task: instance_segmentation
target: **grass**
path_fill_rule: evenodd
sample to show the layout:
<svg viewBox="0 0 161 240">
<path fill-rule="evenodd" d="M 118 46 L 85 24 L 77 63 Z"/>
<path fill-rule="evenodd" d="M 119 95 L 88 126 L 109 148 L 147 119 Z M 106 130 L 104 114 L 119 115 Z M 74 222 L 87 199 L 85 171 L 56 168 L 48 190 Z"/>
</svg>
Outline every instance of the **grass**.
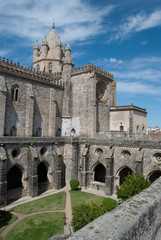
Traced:
<svg viewBox="0 0 161 240">
<path fill-rule="evenodd" d="M 40 199 L 36 200 L 23 204 L 20 205 L 13 208 L 12 207 L 12 211 L 23 214 L 27 214 L 41 211 L 58 210 L 63 210 L 65 207 L 66 193 L 64 192 L 59 192 L 61 193 L 54 194 Z"/>
<path fill-rule="evenodd" d="M 18 218 L 19 217 L 15 216 L 9 212 L 7 211 L 0 211 L 0 235 L 4 230 L 7 226 L 8 226 L 13 222 L 17 220 Z"/>
<path fill-rule="evenodd" d="M 92 194 L 80 191 L 73 191 L 71 190 L 70 192 L 71 196 L 72 208 L 84 202 L 87 203 L 93 202 L 99 205 L 101 205 L 103 200 L 104 199 L 106 198 Z"/>
<path fill-rule="evenodd" d="M 55 235 L 64 233 L 64 213 L 58 212 L 60 213 L 47 213 L 39 214 L 29 217 L 26 218 L 16 225 L 9 233 L 5 238 L 5 240 L 28 240 L 30 239 L 35 240 L 39 239 L 40 240 L 46 240 Z"/>
</svg>

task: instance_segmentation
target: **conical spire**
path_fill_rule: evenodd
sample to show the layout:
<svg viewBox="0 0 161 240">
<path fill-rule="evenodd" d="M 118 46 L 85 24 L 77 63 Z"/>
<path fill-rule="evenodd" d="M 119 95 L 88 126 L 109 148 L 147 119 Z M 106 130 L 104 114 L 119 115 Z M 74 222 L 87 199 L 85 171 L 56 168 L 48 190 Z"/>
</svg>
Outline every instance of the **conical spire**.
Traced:
<svg viewBox="0 0 161 240">
<path fill-rule="evenodd" d="M 36 40 L 36 42 L 34 46 L 35 49 L 40 49 L 39 45 L 38 44 L 38 40 Z"/>
<path fill-rule="evenodd" d="M 49 45 L 47 43 L 47 39 L 45 35 L 44 41 L 43 39 L 42 45 Z"/>
<path fill-rule="evenodd" d="M 71 49 L 69 41 L 65 49 L 65 53 L 64 64 L 69 64 L 74 65 L 73 61 L 72 60 L 71 53 Z"/>
</svg>

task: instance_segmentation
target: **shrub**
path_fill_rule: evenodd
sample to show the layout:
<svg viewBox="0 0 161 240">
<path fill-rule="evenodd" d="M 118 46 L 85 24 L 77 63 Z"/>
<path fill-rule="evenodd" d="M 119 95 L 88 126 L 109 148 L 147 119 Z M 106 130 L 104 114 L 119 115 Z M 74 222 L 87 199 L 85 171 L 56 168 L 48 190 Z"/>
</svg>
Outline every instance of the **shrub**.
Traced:
<svg viewBox="0 0 161 240">
<path fill-rule="evenodd" d="M 132 174 L 128 174 L 128 176 L 126 176 L 124 181 L 120 187 L 118 186 L 116 186 L 117 194 L 118 198 L 121 198 L 123 201 L 126 200 L 134 195 L 139 193 L 143 190 L 150 186 L 150 182 L 146 179 L 144 177 L 142 174 L 138 174 L 134 173 Z"/>
<path fill-rule="evenodd" d="M 73 208 L 73 212 L 72 210 L 73 215 L 72 222 L 73 230 L 76 231 L 80 229 L 86 225 L 91 222 L 95 219 L 107 212 L 107 211 L 103 206 L 95 204 L 93 202 L 89 204 L 83 203 Z"/>
<path fill-rule="evenodd" d="M 77 190 L 79 185 L 79 180 L 77 179 L 72 179 L 70 182 L 70 186 L 72 190 Z"/>
<path fill-rule="evenodd" d="M 103 207 L 109 211 L 110 211 L 116 207 L 117 205 L 117 201 L 113 199 L 109 198 L 105 198 L 104 200 L 103 198 L 102 205 Z"/>
</svg>

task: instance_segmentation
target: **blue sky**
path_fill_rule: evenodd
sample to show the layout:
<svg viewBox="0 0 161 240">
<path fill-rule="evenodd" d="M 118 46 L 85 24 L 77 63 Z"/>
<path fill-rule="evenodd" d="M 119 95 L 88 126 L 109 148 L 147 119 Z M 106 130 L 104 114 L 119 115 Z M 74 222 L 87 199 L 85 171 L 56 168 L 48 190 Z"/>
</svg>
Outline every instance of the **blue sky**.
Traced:
<svg viewBox="0 0 161 240">
<path fill-rule="evenodd" d="M 72 56 L 76 67 L 84 65 L 90 62 L 114 74 L 114 78 L 117 83 L 117 105 L 129 105 L 132 103 L 137 106 L 147 109 L 148 114 L 147 121 L 148 126 L 161 126 L 161 112 L 160 108 L 161 104 L 161 12 L 161 0 L 103 0 L 99 1 L 91 0 L 21 0 L 17 1 L 9 0 L 1 1 L 0 14 L 0 56 L 10 59 L 32 67 L 32 62 L 33 46 L 38 39 L 40 46 L 46 34 L 47 36 L 51 30 L 53 21 L 55 22 L 56 30 L 59 35 L 64 46 L 70 41 L 72 49 Z"/>
</svg>

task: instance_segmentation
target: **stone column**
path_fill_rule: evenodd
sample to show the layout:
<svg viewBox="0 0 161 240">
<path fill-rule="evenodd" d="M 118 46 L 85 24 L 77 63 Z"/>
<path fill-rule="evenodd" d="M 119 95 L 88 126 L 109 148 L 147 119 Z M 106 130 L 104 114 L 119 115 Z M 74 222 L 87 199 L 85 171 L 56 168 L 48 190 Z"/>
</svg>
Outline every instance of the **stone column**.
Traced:
<svg viewBox="0 0 161 240">
<path fill-rule="evenodd" d="M 0 206 L 4 206 L 7 205 L 7 183 L 6 179 L 7 173 L 7 159 L 5 150 L 1 147 L 0 148 Z"/>
<path fill-rule="evenodd" d="M 0 136 L 4 136 L 5 119 L 5 111 L 6 99 L 7 89 L 6 91 L 5 81 L 3 76 L 0 76 L 0 100 L 1 98 L 0 103 L 0 127 L 1 125 L 0 130 Z"/>
<path fill-rule="evenodd" d="M 34 197 L 38 195 L 38 182 L 37 167 L 37 163 L 38 157 L 35 149 L 31 146 L 29 146 L 29 178 L 28 176 L 29 182 L 29 196 Z"/>
<path fill-rule="evenodd" d="M 83 152 L 82 159 L 82 165 L 81 180 L 81 186 L 83 187 L 87 187 L 89 184 L 89 173 L 87 168 L 88 154 L 88 148 L 85 148 Z"/>
<path fill-rule="evenodd" d="M 114 178 L 113 171 L 113 161 L 112 156 L 111 158 L 107 158 L 106 161 L 106 171 L 105 184 L 106 188 L 105 186 L 105 191 L 106 195 L 112 195 L 113 193 Z"/>
<path fill-rule="evenodd" d="M 135 162 L 136 162 L 135 167 L 135 171 L 138 175 L 139 174 L 143 173 L 143 163 L 144 151 L 141 149 L 139 149 L 136 156 Z"/>
<path fill-rule="evenodd" d="M 62 153 L 60 149 L 58 148 L 56 148 L 55 151 L 56 153 L 54 159 L 55 164 L 54 168 L 53 183 L 54 186 L 57 190 L 62 188 L 65 184 L 65 180 L 63 176 L 64 176 L 63 171 L 64 171 L 63 166 L 63 162 Z"/>
</svg>

